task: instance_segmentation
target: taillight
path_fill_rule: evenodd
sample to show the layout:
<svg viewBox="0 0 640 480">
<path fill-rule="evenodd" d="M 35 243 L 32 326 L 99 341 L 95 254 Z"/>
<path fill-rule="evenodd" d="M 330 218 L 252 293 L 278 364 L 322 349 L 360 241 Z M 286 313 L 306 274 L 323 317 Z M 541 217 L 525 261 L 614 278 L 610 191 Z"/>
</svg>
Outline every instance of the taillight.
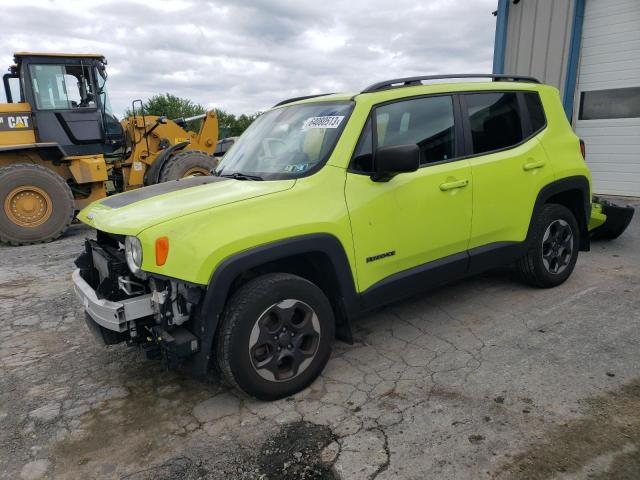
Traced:
<svg viewBox="0 0 640 480">
<path fill-rule="evenodd" d="M 161 266 L 165 264 L 168 256 L 169 250 L 169 241 L 168 237 L 161 237 L 157 239 L 156 238 L 155 247 L 156 265 Z"/>
<path fill-rule="evenodd" d="M 586 161 L 586 148 L 585 143 L 581 138 L 580 141 L 580 150 L 584 160 Z"/>
</svg>

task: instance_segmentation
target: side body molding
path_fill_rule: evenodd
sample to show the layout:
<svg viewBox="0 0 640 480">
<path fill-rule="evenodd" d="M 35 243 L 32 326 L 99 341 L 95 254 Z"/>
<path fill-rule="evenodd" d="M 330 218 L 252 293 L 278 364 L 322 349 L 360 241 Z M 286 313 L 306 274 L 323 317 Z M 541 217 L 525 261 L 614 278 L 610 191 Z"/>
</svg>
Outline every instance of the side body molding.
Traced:
<svg viewBox="0 0 640 480">
<path fill-rule="evenodd" d="M 350 319 L 358 314 L 360 306 L 353 275 L 345 250 L 341 243 L 335 236 L 328 234 L 311 234 L 270 243 L 239 253 L 223 261 L 212 275 L 201 310 L 194 318 L 193 333 L 199 336 L 201 340 L 200 351 L 193 357 L 191 368 L 196 375 L 204 375 L 209 365 L 214 337 L 221 319 L 227 297 L 235 279 L 244 272 L 268 263 L 304 254 L 319 254 L 328 262 L 326 266 L 333 274 L 334 287 L 339 295 L 340 305 L 336 306 L 338 317 L 343 316 L 342 320 L 347 322 L 346 329 Z"/>
</svg>

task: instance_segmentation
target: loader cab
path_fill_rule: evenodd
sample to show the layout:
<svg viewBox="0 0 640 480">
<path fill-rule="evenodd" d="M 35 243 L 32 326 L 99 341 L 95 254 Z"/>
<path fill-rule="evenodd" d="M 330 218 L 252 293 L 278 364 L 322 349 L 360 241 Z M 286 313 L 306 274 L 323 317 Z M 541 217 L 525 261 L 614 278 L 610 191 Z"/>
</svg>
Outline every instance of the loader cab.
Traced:
<svg viewBox="0 0 640 480">
<path fill-rule="evenodd" d="M 37 131 L 37 142 L 42 143 L 56 143 L 65 156 L 72 156 L 98 154 L 109 154 L 121 146 L 123 136 L 121 126 L 112 112 L 106 88 L 106 60 L 100 55 L 81 55 L 18 53 L 15 57 L 16 66 L 14 75 L 18 76 L 21 100 L 30 104 Z M 13 99 L 15 89 L 11 89 L 11 78 L 5 77 L 5 89 L 8 100 Z"/>
</svg>

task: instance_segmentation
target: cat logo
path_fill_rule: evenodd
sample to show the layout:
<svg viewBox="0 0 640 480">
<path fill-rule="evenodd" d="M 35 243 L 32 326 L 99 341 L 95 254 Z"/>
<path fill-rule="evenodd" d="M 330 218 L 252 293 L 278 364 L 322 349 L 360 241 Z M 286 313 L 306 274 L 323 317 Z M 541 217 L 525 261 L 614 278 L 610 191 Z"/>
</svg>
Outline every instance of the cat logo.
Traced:
<svg viewBox="0 0 640 480">
<path fill-rule="evenodd" d="M 15 130 L 31 129 L 30 120 L 30 116 L 28 115 L 4 114 L 6 115 L 0 115 L 0 131 Z"/>
<path fill-rule="evenodd" d="M 13 117 L 9 116 L 8 118 L 7 116 L 7 121 L 9 128 L 16 129 L 20 129 L 29 128 L 28 125 L 29 116 L 19 116 Z"/>
</svg>

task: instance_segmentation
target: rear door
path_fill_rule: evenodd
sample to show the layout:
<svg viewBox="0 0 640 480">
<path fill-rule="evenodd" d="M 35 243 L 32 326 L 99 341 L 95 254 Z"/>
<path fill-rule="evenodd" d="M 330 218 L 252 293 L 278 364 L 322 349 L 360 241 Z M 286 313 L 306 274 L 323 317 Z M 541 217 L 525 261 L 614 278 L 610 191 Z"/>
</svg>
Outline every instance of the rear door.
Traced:
<svg viewBox="0 0 640 480">
<path fill-rule="evenodd" d="M 362 291 L 394 274 L 411 274 L 412 270 L 437 260 L 463 272 L 467 268 L 466 252 L 471 226 L 472 188 L 470 162 L 459 158 L 461 149 L 459 128 L 454 121 L 454 100 L 450 94 L 402 100 L 381 105 L 374 109 L 361 137 L 347 178 L 345 194 L 352 227 L 359 287 Z M 387 182 L 375 182 L 369 177 L 373 170 L 373 153 L 378 146 L 417 144 L 421 151 L 421 167 L 415 172 L 398 175 Z"/>
<path fill-rule="evenodd" d="M 539 96 L 536 92 L 490 92 L 461 94 L 468 152 L 472 155 L 469 159 L 474 184 L 473 217 L 469 247 L 473 262 L 474 248 L 482 247 L 485 251 L 509 246 L 507 242 L 520 242 L 525 239 L 536 198 L 542 187 L 554 180 L 554 173 L 538 137 L 545 134 L 546 122 Z"/>
</svg>

